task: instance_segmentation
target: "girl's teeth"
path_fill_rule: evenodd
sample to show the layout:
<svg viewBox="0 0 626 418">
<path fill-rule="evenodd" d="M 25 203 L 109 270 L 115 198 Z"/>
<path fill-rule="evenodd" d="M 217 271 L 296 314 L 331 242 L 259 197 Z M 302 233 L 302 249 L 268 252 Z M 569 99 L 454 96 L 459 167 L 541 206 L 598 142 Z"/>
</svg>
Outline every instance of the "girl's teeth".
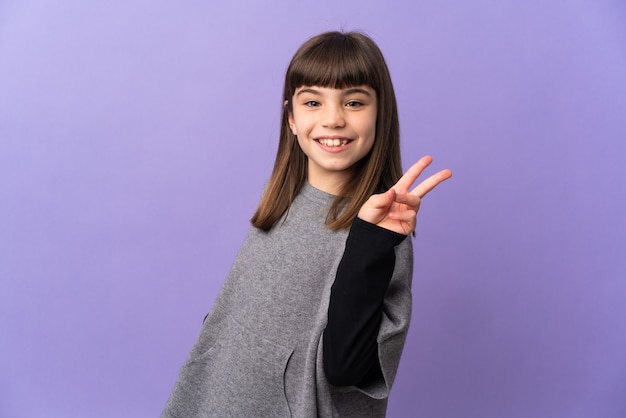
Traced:
<svg viewBox="0 0 626 418">
<path fill-rule="evenodd" d="M 336 147 L 340 146 L 345 145 L 348 143 L 348 139 L 320 139 L 319 142 L 323 145 L 325 146 Z"/>
</svg>

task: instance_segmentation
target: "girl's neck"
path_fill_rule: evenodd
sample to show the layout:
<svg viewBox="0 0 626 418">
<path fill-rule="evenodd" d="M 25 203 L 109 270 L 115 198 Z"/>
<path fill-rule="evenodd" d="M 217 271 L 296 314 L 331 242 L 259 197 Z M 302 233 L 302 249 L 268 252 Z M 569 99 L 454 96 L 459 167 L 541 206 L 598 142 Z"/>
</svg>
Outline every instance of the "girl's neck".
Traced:
<svg viewBox="0 0 626 418">
<path fill-rule="evenodd" d="M 329 173 L 312 173 L 310 167 L 307 179 L 308 183 L 315 188 L 336 196 L 341 194 L 344 185 L 350 180 L 352 173 L 350 170 L 345 170 L 341 172 Z"/>
</svg>

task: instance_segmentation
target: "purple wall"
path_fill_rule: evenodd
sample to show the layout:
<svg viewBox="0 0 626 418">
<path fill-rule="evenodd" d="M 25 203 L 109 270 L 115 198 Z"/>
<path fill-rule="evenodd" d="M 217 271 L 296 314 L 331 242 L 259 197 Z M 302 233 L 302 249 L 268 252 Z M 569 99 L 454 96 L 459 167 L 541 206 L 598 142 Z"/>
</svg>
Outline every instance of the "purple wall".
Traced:
<svg viewBox="0 0 626 418">
<path fill-rule="evenodd" d="M 390 405 L 390 416 L 439 418 L 626 417 L 626 220 L 626 178 L 623 162 L 626 152 L 626 9 L 622 0 L 523 1 L 456 0 L 379 2 L 349 1 L 291 2 L 161 1 L 57 2 L 4 0 L 0 7 L 0 417 L 157 417 L 237 250 L 273 161 L 278 130 L 281 80 L 290 56 L 306 38 L 321 31 L 340 28 L 365 30 L 379 43 L 387 58 L 399 97 L 405 166 L 426 152 L 434 155 L 436 168 L 452 167 L 455 177 L 423 201 L 416 240 L 415 305 L 412 326 Z"/>
</svg>

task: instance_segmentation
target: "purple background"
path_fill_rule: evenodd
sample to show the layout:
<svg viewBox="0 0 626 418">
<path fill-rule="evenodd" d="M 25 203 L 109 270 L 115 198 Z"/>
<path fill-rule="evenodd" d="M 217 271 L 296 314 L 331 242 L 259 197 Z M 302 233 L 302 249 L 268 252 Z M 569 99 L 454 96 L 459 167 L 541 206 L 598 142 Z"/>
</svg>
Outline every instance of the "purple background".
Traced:
<svg viewBox="0 0 626 418">
<path fill-rule="evenodd" d="M 106 2 L 2 0 L 0 10 L 0 417 L 157 417 L 239 247 L 273 161 L 277 139 L 283 73 L 295 49 L 311 35 L 332 29 L 364 30 L 378 42 L 387 59 L 399 99 L 405 167 L 425 153 L 435 156 L 435 169 L 450 167 L 456 176 L 425 199 L 417 226 L 413 321 L 389 409 L 390 417 L 593 417 L 626 417 L 626 174 L 626 6 L 622 0 L 477 0 L 371 1 L 265 2 L 115 0 Z"/>
</svg>

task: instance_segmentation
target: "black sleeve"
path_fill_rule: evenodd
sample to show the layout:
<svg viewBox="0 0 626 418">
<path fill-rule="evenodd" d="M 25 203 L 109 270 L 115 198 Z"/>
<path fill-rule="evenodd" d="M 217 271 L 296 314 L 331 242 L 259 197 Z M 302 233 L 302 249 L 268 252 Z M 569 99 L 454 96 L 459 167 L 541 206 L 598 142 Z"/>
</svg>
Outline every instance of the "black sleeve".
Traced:
<svg viewBox="0 0 626 418">
<path fill-rule="evenodd" d="M 393 232 L 356 218 L 349 232 L 343 257 L 339 264 L 335 281 L 331 289 L 327 325 L 324 331 L 323 340 L 324 370 L 329 383 L 336 386 L 353 386 L 381 375 L 378 353 L 377 337 L 382 317 L 383 301 L 395 267 L 395 249 L 407 236 Z"/>
</svg>

